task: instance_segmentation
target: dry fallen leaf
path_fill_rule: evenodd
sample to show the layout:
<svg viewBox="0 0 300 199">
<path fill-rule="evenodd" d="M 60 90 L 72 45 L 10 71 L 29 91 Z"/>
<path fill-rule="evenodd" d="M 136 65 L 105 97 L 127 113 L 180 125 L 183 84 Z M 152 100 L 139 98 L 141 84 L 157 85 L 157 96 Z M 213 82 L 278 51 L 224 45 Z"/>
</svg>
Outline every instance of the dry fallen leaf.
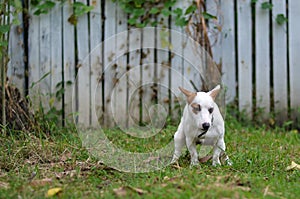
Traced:
<svg viewBox="0 0 300 199">
<path fill-rule="evenodd" d="M 205 163 L 209 161 L 211 158 L 212 160 L 212 156 L 210 155 L 206 156 L 205 156 L 201 158 L 199 158 L 200 163 Z"/>
<path fill-rule="evenodd" d="M 49 189 L 47 192 L 46 197 L 51 197 L 56 195 L 60 193 L 61 191 L 62 193 L 62 188 L 51 188 L 53 189 Z"/>
<path fill-rule="evenodd" d="M 139 188 L 129 186 L 129 188 L 136 192 L 140 195 L 147 193 L 147 191 Z"/>
<path fill-rule="evenodd" d="M 50 178 L 44 178 L 46 179 L 36 180 L 32 180 L 29 184 L 29 185 L 34 186 L 44 186 L 49 184 L 52 183 L 52 179 Z"/>
<path fill-rule="evenodd" d="M 121 197 L 126 196 L 127 192 L 125 187 L 121 186 L 123 187 L 121 187 L 114 189 L 113 188 L 113 192 L 118 196 Z"/>
<path fill-rule="evenodd" d="M 298 170 L 296 169 L 300 170 L 300 165 L 296 163 L 293 161 L 292 161 L 291 165 L 286 167 L 286 171 L 292 170 L 293 169 Z"/>
<path fill-rule="evenodd" d="M 1 182 L 0 180 L 0 189 L 4 188 L 2 189 L 8 189 L 10 187 L 8 183 L 4 182 Z"/>
</svg>

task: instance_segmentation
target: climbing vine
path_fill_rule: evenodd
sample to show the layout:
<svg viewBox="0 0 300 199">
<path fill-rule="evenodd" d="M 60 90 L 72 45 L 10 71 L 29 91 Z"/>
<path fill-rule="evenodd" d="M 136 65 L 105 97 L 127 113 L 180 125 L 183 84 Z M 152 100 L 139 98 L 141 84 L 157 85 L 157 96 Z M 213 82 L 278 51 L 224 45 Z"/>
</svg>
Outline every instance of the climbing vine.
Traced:
<svg viewBox="0 0 300 199">
<path fill-rule="evenodd" d="M 196 1 L 191 2 L 191 4 L 185 9 L 177 7 L 178 8 L 173 9 L 178 0 L 160 0 L 162 1 L 154 0 L 112 0 L 120 6 L 123 11 L 129 15 L 128 24 L 137 27 L 142 28 L 148 25 L 155 26 L 161 22 L 156 19 L 156 16 L 160 15 L 166 17 L 172 16 L 175 20 L 175 25 L 182 27 L 186 26 L 197 9 Z M 204 11 L 201 15 L 206 19 L 211 19 L 216 17 Z"/>
</svg>

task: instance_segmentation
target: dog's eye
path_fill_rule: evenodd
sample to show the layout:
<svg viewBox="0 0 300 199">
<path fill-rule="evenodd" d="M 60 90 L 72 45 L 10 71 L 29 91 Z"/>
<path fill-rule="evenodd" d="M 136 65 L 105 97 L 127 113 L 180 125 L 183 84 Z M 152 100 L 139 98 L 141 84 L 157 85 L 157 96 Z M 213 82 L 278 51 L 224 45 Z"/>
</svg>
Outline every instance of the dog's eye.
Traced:
<svg viewBox="0 0 300 199">
<path fill-rule="evenodd" d="M 201 107 L 202 106 L 198 105 L 197 109 L 200 113 L 201 109 Z"/>
<path fill-rule="evenodd" d="M 193 104 L 192 107 L 195 112 L 200 112 L 201 110 L 201 106 L 198 104 Z"/>
<path fill-rule="evenodd" d="M 209 108 L 208 110 L 210 114 L 213 112 L 214 108 Z"/>
</svg>

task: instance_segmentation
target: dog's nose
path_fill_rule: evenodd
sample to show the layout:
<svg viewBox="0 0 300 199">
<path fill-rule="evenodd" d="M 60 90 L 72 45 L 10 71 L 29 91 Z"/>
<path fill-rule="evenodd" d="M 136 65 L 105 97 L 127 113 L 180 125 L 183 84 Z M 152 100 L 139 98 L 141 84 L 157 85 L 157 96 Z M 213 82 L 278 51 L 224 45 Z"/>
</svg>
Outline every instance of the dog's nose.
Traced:
<svg viewBox="0 0 300 199">
<path fill-rule="evenodd" d="M 206 122 L 207 123 L 203 123 L 202 126 L 204 130 L 208 130 L 210 126 L 210 124 Z"/>
</svg>

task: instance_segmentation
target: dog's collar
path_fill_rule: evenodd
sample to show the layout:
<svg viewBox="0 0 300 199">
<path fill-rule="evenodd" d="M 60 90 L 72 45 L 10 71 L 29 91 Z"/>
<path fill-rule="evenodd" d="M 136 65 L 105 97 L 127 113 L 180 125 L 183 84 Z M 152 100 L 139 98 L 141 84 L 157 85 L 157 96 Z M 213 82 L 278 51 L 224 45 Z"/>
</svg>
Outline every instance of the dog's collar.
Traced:
<svg viewBox="0 0 300 199">
<path fill-rule="evenodd" d="M 199 136 L 198 134 L 198 138 L 200 138 L 208 132 L 206 131 L 202 132 Z"/>
</svg>

